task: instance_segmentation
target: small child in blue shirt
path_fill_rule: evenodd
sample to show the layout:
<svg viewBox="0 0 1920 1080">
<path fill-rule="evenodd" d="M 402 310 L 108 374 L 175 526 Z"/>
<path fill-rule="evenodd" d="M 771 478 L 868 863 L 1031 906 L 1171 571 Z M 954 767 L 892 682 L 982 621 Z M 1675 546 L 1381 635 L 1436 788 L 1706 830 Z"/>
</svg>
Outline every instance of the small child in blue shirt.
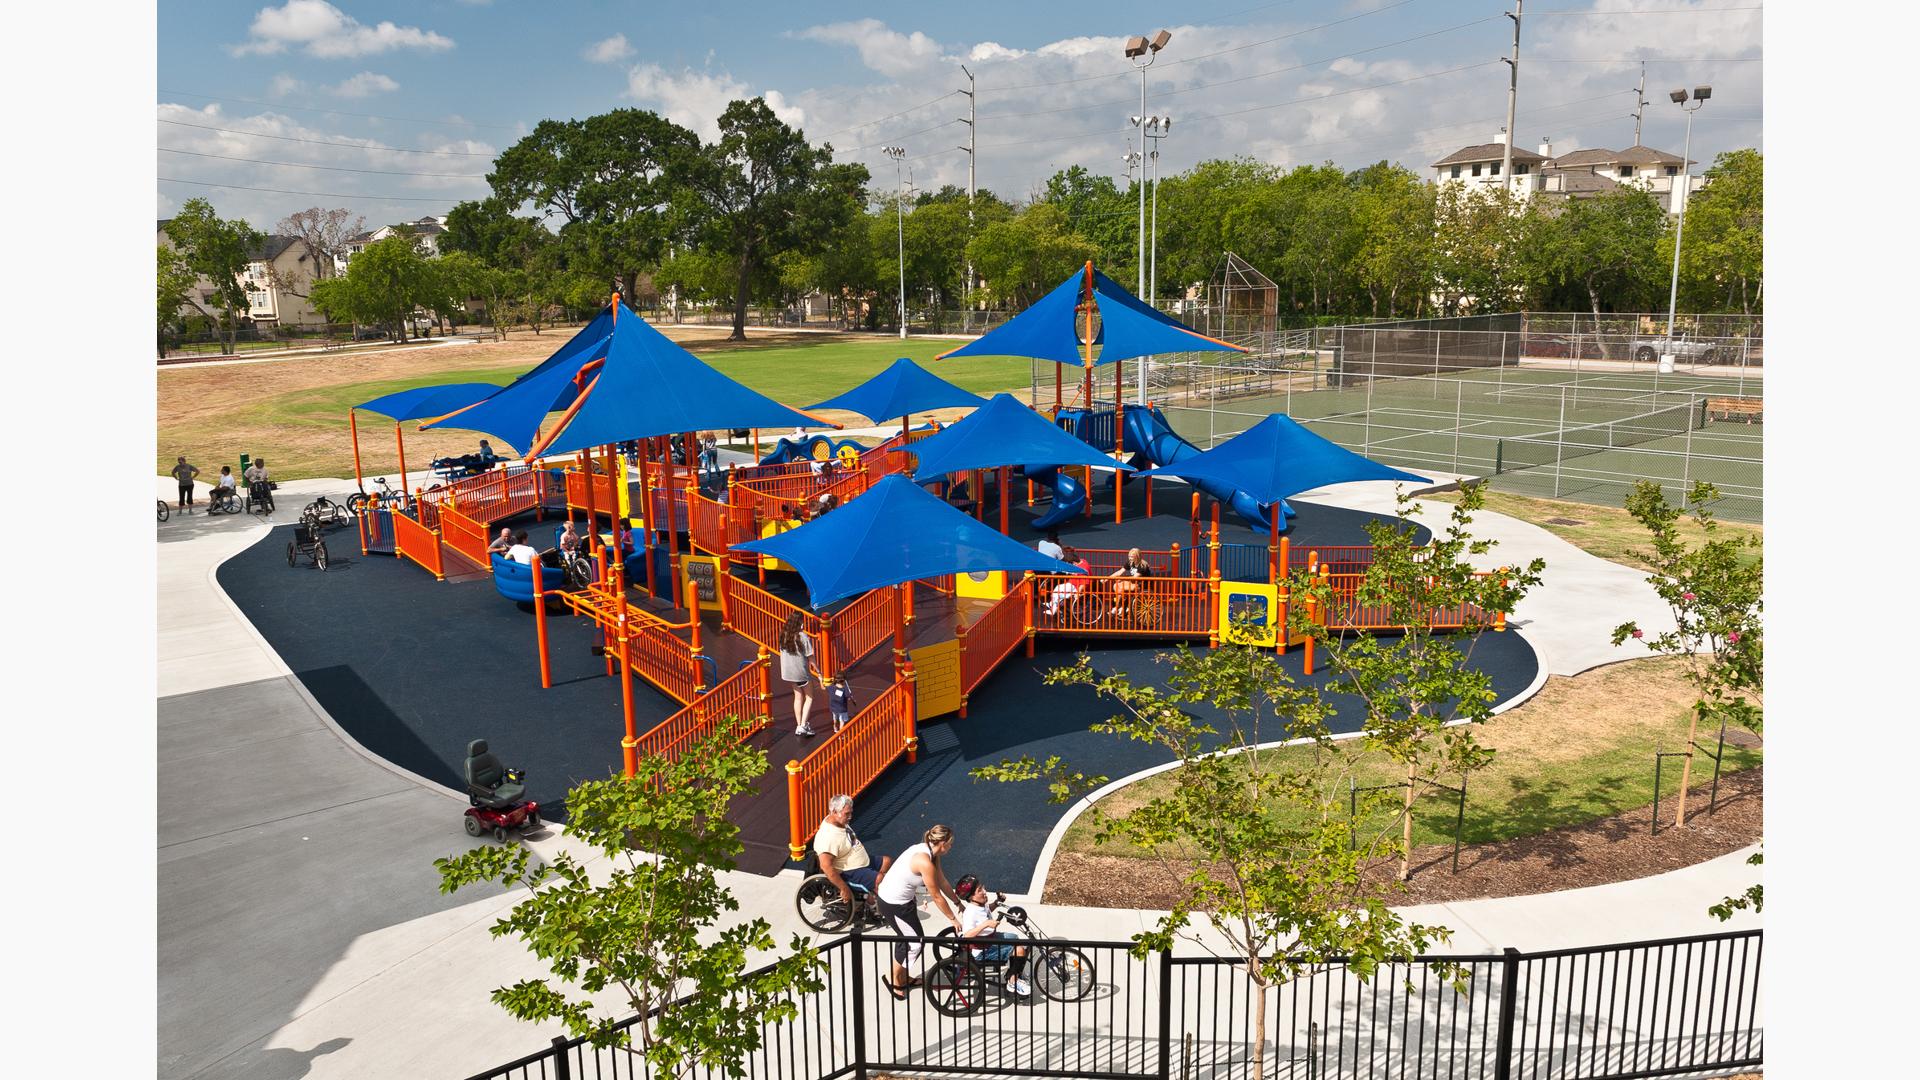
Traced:
<svg viewBox="0 0 1920 1080">
<path fill-rule="evenodd" d="M 844 675 L 836 674 L 829 688 L 829 708 L 835 732 L 839 731 L 848 721 L 854 704 L 849 686 Z"/>
</svg>

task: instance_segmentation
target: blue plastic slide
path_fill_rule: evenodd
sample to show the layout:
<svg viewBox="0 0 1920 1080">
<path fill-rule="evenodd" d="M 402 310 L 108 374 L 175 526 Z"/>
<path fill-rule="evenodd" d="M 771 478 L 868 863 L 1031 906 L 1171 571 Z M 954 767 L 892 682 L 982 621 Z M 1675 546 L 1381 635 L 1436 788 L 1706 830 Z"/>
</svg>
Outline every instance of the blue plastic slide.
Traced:
<svg viewBox="0 0 1920 1080">
<path fill-rule="evenodd" d="M 1087 495 L 1084 485 L 1069 472 L 1062 472 L 1058 466 L 1022 466 L 1020 474 L 1053 491 L 1053 507 L 1032 524 L 1035 529 L 1043 531 L 1056 527 L 1085 511 Z"/>
<path fill-rule="evenodd" d="M 1175 464 L 1203 452 L 1172 430 L 1160 410 L 1129 406 L 1125 411 L 1125 447 L 1135 452 L 1129 464 L 1135 468 Z M 1263 534 L 1270 530 L 1269 507 L 1259 503 L 1248 493 L 1209 481 L 1201 481 L 1196 486 L 1209 496 L 1229 506 L 1250 527 Z M 1282 500 L 1284 530 L 1295 511 Z"/>
</svg>

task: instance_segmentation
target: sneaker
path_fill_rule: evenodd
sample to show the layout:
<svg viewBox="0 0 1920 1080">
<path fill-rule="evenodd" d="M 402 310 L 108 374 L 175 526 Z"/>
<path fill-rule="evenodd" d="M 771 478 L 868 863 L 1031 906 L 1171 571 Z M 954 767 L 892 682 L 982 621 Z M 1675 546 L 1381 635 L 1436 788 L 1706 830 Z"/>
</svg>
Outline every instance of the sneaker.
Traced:
<svg viewBox="0 0 1920 1080">
<path fill-rule="evenodd" d="M 796 729 L 796 735 L 804 737 L 810 737 L 818 734 L 809 725 Z"/>
<path fill-rule="evenodd" d="M 1014 994 L 1022 997 L 1031 996 L 1031 986 L 1025 978 L 1014 978 L 1007 981 L 1006 988 Z"/>
</svg>

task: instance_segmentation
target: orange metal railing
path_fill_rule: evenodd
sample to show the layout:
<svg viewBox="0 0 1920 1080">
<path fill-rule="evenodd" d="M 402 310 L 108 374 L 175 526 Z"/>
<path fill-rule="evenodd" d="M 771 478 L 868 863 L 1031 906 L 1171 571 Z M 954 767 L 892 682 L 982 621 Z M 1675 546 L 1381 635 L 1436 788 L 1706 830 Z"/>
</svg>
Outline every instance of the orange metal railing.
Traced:
<svg viewBox="0 0 1920 1080">
<path fill-rule="evenodd" d="M 709 736 L 729 720 L 752 718 L 757 721 L 742 736 L 756 732 L 766 726 L 770 719 L 769 685 L 770 659 L 762 657 L 747 665 L 640 737 L 639 748 L 642 753 L 663 756 L 671 760 Z"/>
<path fill-rule="evenodd" d="M 486 525 L 535 508 L 541 504 L 540 472 L 521 467 L 511 467 L 506 469 L 498 469 L 459 481 L 433 494 L 444 494 L 441 505 L 456 509 L 470 519 Z"/>
<path fill-rule="evenodd" d="M 1027 614 L 1031 604 L 1032 579 L 1024 579 L 971 625 L 960 631 L 960 661 L 963 717 L 967 697 L 1026 637 Z"/>
<path fill-rule="evenodd" d="M 596 472 L 591 474 L 593 508 L 598 515 L 616 512 L 617 504 L 614 499 L 614 491 L 611 479 L 604 473 Z M 570 469 L 565 474 L 567 506 L 584 511 L 587 506 L 587 478 L 577 469 Z"/>
<path fill-rule="evenodd" d="M 1360 603 L 1358 592 L 1366 575 L 1362 573 L 1323 573 L 1320 578 L 1330 586 L 1331 596 L 1329 602 L 1320 606 L 1318 622 L 1334 631 L 1355 630 L 1359 631 L 1401 629 L 1406 625 L 1395 619 L 1389 605 Z M 1424 626 L 1438 630 L 1478 628 L 1489 629 L 1504 625 L 1497 614 L 1465 603 L 1426 609 Z"/>
<path fill-rule="evenodd" d="M 836 672 L 824 620 L 734 575 L 728 575 L 721 579 L 727 591 L 727 606 L 730 629 L 762 647 L 777 652 L 779 633 L 792 613 L 799 612 L 803 620 L 803 632 L 813 639 L 815 661 L 824 676 Z"/>
<path fill-rule="evenodd" d="M 908 683 L 895 683 L 804 759 L 787 763 L 790 828 L 790 855 L 800 859 L 827 810 L 828 800 L 835 794 L 856 795 L 880 776 L 895 759 L 910 749 L 914 739 L 913 700 Z"/>
<path fill-rule="evenodd" d="M 1076 554 L 1086 557 L 1096 575 L 1105 575 L 1121 569 L 1125 564 L 1128 549 L 1106 549 L 1075 547 Z M 1181 557 L 1178 543 L 1165 550 L 1142 549 L 1142 559 L 1156 576 L 1169 577 L 1179 574 Z"/>
<path fill-rule="evenodd" d="M 488 549 L 487 522 L 471 519 L 460 509 L 449 506 L 443 506 L 440 513 L 442 536 L 446 544 L 460 554 L 482 567 L 491 568 Z"/>
<path fill-rule="evenodd" d="M 1034 625 L 1038 631 L 1106 635 L 1166 636 L 1207 635 L 1216 627 L 1214 584 L 1207 578 L 1152 577 L 1124 579 L 1104 578 L 1071 578 L 1061 575 L 1036 575 L 1031 579 L 1034 598 L 1038 605 Z M 1076 593 L 1054 604 L 1055 587 L 1071 579 L 1078 587 Z M 1051 615 L 1046 610 L 1050 604 L 1055 608 Z"/>
<path fill-rule="evenodd" d="M 828 674 L 849 670 L 875 649 L 890 639 L 893 631 L 891 612 L 892 589 L 883 588 L 870 591 L 834 613 L 828 621 L 829 656 L 827 670 Z"/>
<path fill-rule="evenodd" d="M 396 554 L 408 558 L 435 575 L 436 579 L 444 579 L 445 573 L 440 537 L 438 532 L 405 515 L 396 513 L 391 516 Z"/>
</svg>

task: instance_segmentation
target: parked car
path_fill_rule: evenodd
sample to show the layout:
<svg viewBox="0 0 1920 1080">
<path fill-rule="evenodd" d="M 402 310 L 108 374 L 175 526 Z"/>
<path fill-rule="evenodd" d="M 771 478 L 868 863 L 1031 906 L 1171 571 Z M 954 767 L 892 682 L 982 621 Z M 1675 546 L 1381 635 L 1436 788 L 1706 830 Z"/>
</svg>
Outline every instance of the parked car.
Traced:
<svg viewBox="0 0 1920 1080">
<path fill-rule="evenodd" d="M 1681 337 L 1660 337 L 1637 337 L 1631 342 L 1630 355 L 1636 361 L 1653 364 L 1662 354 L 1671 354 L 1676 362 L 1697 363 L 1712 363 L 1717 348 L 1714 342 L 1692 340 Z"/>
</svg>

